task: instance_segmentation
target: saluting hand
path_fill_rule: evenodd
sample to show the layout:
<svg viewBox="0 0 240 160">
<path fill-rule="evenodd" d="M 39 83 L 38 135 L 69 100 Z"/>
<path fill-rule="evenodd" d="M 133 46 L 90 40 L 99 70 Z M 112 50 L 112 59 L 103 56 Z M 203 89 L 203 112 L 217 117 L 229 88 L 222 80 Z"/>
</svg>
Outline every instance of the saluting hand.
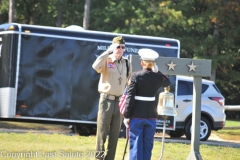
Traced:
<svg viewBox="0 0 240 160">
<path fill-rule="evenodd" d="M 157 73 L 158 71 L 158 67 L 155 62 L 154 65 L 152 67 L 153 72 Z"/>
<path fill-rule="evenodd" d="M 112 53 L 116 48 L 119 44 L 111 44 L 107 50 L 108 54 Z"/>
</svg>

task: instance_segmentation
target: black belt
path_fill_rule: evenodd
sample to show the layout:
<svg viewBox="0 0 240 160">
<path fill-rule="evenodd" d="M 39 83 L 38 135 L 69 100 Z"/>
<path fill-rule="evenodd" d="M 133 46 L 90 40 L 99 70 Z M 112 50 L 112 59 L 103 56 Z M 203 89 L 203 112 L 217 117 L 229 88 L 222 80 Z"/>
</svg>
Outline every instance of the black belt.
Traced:
<svg viewBox="0 0 240 160">
<path fill-rule="evenodd" d="M 107 99 L 112 100 L 116 100 L 120 101 L 121 96 L 117 96 L 103 93 L 101 93 L 101 97 L 102 96 Z"/>
</svg>

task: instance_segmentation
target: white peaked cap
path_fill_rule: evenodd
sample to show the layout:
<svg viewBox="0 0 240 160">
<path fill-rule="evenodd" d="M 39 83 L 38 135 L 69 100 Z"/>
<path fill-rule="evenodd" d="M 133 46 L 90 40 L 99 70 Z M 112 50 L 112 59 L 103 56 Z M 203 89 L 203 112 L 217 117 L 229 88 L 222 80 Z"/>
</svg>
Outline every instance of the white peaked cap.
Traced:
<svg viewBox="0 0 240 160">
<path fill-rule="evenodd" d="M 159 56 L 159 54 L 155 51 L 151 49 L 143 48 L 144 49 L 139 49 L 138 53 L 140 56 L 142 60 L 156 61 L 154 60 L 157 59 Z"/>
</svg>

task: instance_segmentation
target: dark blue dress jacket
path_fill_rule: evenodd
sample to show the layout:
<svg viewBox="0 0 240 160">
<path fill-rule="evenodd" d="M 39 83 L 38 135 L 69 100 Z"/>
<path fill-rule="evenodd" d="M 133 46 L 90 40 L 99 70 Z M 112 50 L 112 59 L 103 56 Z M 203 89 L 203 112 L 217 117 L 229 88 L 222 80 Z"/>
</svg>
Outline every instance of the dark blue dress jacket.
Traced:
<svg viewBox="0 0 240 160">
<path fill-rule="evenodd" d="M 128 89 L 124 117 L 127 118 L 157 118 L 157 101 L 159 100 L 151 101 L 137 100 L 136 101 L 135 96 L 148 97 L 155 97 L 156 94 L 160 87 L 166 87 L 170 85 L 170 82 L 168 78 L 160 72 L 155 73 L 150 69 L 145 69 L 135 72 L 133 72 L 131 78 L 131 82 Z"/>
</svg>

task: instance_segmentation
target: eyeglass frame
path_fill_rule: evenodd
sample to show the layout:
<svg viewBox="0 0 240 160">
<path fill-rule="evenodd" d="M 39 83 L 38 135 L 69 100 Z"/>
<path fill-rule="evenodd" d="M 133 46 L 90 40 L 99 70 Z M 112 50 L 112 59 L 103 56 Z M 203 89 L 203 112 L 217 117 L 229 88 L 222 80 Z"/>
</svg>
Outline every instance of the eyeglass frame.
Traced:
<svg viewBox="0 0 240 160">
<path fill-rule="evenodd" d="M 119 46 L 121 45 L 117 46 L 116 48 L 121 49 L 119 48 L 125 49 L 127 47 L 123 46 Z"/>
</svg>

